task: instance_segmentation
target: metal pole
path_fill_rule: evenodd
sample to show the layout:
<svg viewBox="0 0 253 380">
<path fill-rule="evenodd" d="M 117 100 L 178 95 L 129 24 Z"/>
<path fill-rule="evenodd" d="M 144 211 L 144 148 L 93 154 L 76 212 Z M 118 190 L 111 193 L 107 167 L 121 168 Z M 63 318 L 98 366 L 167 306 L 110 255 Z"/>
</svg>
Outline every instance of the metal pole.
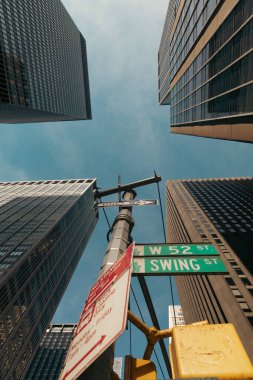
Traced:
<svg viewBox="0 0 253 380">
<path fill-rule="evenodd" d="M 117 216 L 114 221 L 112 228 L 112 234 L 106 250 L 104 258 L 103 263 L 100 269 L 99 276 L 100 277 L 112 266 L 123 253 L 129 245 L 131 232 L 134 224 L 134 221 L 132 217 L 132 208 L 128 207 L 129 208 L 121 208 Z M 114 355 L 114 343 L 77 379 L 79 380 L 111 380 L 112 369 L 113 365 Z M 134 190 L 128 190 L 123 197 L 123 201 L 132 200 L 135 198 L 136 194 Z"/>
<path fill-rule="evenodd" d="M 112 233 L 111 238 L 107 247 L 103 263 L 100 270 L 99 277 L 101 277 L 117 260 L 121 256 L 128 246 L 130 242 L 130 236 L 134 223 L 132 216 L 132 208 L 120 208 L 119 214 L 116 217 L 112 226 Z M 136 194 L 134 190 L 132 190 L 125 193 L 123 197 L 124 201 L 132 200 L 135 198 Z"/>
<path fill-rule="evenodd" d="M 148 288 L 146 281 L 144 276 L 138 276 L 138 279 L 145 299 L 151 318 L 154 327 L 160 330 L 160 327 L 156 314 L 150 294 Z M 160 347 L 164 360 L 168 373 L 169 377 L 172 378 L 172 372 L 167 350 L 165 345 L 164 340 L 160 340 L 159 343 Z"/>
</svg>

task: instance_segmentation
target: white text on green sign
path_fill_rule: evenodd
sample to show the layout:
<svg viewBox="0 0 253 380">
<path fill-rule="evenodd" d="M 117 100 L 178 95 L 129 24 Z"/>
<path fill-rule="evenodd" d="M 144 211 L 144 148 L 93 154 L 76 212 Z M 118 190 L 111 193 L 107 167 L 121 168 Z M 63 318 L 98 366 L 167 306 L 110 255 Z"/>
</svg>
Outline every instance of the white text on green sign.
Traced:
<svg viewBox="0 0 253 380">
<path fill-rule="evenodd" d="M 136 243 L 134 251 L 134 257 L 145 256 L 181 256 L 194 255 L 198 256 L 207 255 L 218 255 L 218 253 L 214 246 L 210 245 L 199 244 L 179 245 L 164 244 L 146 245 L 137 245 Z"/>
<path fill-rule="evenodd" d="M 228 271 L 220 258 L 214 258 L 210 257 L 206 258 L 191 258 L 187 257 L 183 258 L 160 258 L 138 258 L 133 258 L 133 274 L 161 275 L 162 274 L 192 274 L 213 273 L 211 274 L 220 273 L 224 273 Z"/>
</svg>

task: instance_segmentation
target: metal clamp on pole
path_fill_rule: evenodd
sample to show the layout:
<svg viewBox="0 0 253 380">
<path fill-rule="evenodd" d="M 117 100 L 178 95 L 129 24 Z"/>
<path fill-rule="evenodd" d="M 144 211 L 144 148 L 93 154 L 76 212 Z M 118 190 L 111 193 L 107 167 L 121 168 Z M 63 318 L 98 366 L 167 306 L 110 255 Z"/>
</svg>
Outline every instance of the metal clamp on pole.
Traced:
<svg viewBox="0 0 253 380">
<path fill-rule="evenodd" d="M 118 214 L 114 221 L 112 225 L 112 228 L 116 225 L 118 221 L 123 220 L 121 221 L 126 221 L 130 226 L 134 226 L 135 222 L 133 217 L 131 215 L 123 214 Z"/>
</svg>

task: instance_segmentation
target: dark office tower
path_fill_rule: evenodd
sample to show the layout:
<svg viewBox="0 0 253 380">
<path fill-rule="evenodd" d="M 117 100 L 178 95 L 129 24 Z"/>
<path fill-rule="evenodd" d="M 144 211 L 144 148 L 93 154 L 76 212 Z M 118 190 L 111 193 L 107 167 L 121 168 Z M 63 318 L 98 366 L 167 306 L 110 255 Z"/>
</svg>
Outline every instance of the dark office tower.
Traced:
<svg viewBox="0 0 253 380">
<path fill-rule="evenodd" d="M 230 140 L 253 142 L 253 72 L 252 68 L 253 62 L 253 0 L 170 0 L 158 54 L 159 94 L 159 101 L 161 105 L 170 104 L 171 126 L 171 132 L 175 133 Z"/>
<path fill-rule="evenodd" d="M 49 325 L 44 336 L 40 344 L 39 348 L 25 377 L 25 380 L 33 380 L 37 379 L 44 380 L 58 380 L 61 372 L 64 366 L 64 362 L 71 342 L 73 337 L 76 326 L 75 324 L 65 324 L 61 325 Z"/>
<path fill-rule="evenodd" d="M 220 275 L 194 275 L 176 277 L 176 281 L 180 299 L 186 324 L 202 320 L 208 319 L 210 323 L 224 323 L 228 322 L 234 324 L 249 355 L 253 361 L 253 262 L 252 258 L 253 244 L 253 178 L 220 178 L 218 179 L 207 179 L 167 181 L 166 188 L 167 232 L 167 241 L 173 243 L 212 243 L 217 249 L 228 270 L 228 274 Z"/>
<path fill-rule="evenodd" d="M 95 180 L 82 179 L 78 180 L 19 182 L 12 182 L 0 183 L 0 364 L 0 380 L 17 380 L 22 378 L 30 363 L 39 345 L 41 338 L 50 322 L 82 254 L 85 246 L 95 226 L 97 219 L 97 212 L 93 209 Z"/>
<path fill-rule="evenodd" d="M 86 47 L 85 40 L 64 7 L 60 0 L 0 0 L 0 123 L 20 123 L 91 119 L 91 110 Z"/>
</svg>

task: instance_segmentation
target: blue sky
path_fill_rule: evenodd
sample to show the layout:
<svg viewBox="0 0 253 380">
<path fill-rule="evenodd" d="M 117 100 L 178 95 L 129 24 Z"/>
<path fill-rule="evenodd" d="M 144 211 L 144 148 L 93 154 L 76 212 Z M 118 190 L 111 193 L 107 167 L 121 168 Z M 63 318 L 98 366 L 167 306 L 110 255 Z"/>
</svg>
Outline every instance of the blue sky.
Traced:
<svg viewBox="0 0 253 380">
<path fill-rule="evenodd" d="M 103 188 L 114 187 L 117 182 L 117 176 L 121 174 L 123 182 L 133 181 L 152 176 L 154 168 L 163 179 L 161 186 L 162 194 L 164 199 L 165 180 L 169 178 L 220 177 L 252 176 L 251 164 L 253 156 L 252 145 L 248 144 L 169 134 L 169 106 L 158 106 L 157 85 L 157 54 L 165 16 L 169 0 L 129 0 L 125 1 L 111 0 L 62 0 L 65 6 L 86 39 L 87 45 L 93 121 L 51 123 L 22 125 L 0 125 L 1 132 L 0 149 L 0 175 L 2 181 L 16 180 L 80 178 L 97 178 L 98 185 Z M 101 212 L 100 220 L 53 320 L 58 323 L 77 321 L 91 284 L 95 282 L 106 246 L 107 225 Z M 158 242 L 163 241 L 162 227 L 159 207 L 136 207 L 134 211 L 135 225 L 133 236 L 137 242 Z M 147 278 L 162 329 L 167 327 L 167 307 L 171 300 L 169 288 L 169 278 Z M 133 355 L 142 357 L 145 346 L 145 339 L 136 332 L 133 333 Z M 129 331 L 118 340 L 116 354 L 122 356 L 129 353 Z M 138 198 L 157 198 L 157 191 L 155 185 L 138 190 Z M 149 324 L 150 322 L 136 279 L 132 283 L 146 319 Z M 107 211 L 110 221 L 115 217 L 117 209 Z"/>
</svg>

